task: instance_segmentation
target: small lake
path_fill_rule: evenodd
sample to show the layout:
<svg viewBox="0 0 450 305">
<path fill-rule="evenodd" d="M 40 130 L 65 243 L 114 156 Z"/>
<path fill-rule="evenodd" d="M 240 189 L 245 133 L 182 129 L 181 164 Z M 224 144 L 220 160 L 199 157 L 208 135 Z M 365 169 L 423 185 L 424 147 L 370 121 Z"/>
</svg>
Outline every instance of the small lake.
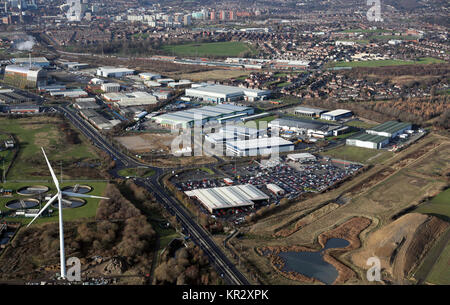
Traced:
<svg viewBox="0 0 450 305">
<path fill-rule="evenodd" d="M 338 272 L 336 268 L 323 260 L 323 251 L 327 249 L 338 248 L 343 248 L 349 245 L 348 240 L 337 238 L 332 238 L 328 240 L 323 249 L 317 252 L 281 252 L 279 255 L 285 263 L 285 264 L 281 271 L 287 272 L 294 271 L 302 274 L 308 277 L 313 277 L 327 284 L 332 284 L 338 276 Z"/>
<path fill-rule="evenodd" d="M 10 239 L 14 236 L 14 231 L 8 231 L 4 232 L 4 233 L 0 235 L 0 245 L 4 245 L 8 243 Z"/>
</svg>

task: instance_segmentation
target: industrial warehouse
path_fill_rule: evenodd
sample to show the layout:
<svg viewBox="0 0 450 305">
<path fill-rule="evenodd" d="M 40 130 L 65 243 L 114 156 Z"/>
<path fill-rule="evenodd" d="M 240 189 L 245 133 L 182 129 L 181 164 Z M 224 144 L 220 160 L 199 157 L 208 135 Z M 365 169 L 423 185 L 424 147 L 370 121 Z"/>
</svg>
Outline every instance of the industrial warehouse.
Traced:
<svg viewBox="0 0 450 305">
<path fill-rule="evenodd" d="M 268 202 L 269 198 L 267 195 L 251 184 L 244 185 L 240 185 L 203 189 L 198 189 L 184 192 L 189 197 L 197 199 L 211 214 L 219 210 L 242 207 L 253 207 L 255 203 Z"/>
<path fill-rule="evenodd" d="M 401 134 L 407 130 L 411 130 L 412 128 L 412 124 L 408 122 L 387 121 L 387 122 L 381 124 L 373 128 L 369 129 L 366 130 L 366 133 L 374 135 L 382 136 L 386 137 L 393 138 Z"/>
<path fill-rule="evenodd" d="M 286 132 L 299 134 L 306 135 L 310 137 L 322 138 L 333 135 L 335 136 L 349 131 L 349 128 L 346 126 L 332 125 L 325 123 L 320 122 L 306 119 L 292 118 L 280 118 L 269 122 L 268 127 L 274 130 L 282 131 Z"/>
<path fill-rule="evenodd" d="M 365 133 L 361 133 L 346 140 L 346 145 L 353 146 L 368 148 L 373 149 L 380 149 L 384 147 L 389 144 L 392 139 L 400 135 L 406 131 L 410 131 L 412 128 L 412 124 L 407 122 L 388 121 L 377 126 L 373 128 L 365 130 Z"/>
<path fill-rule="evenodd" d="M 124 93 L 115 92 L 107 93 L 103 94 L 102 96 L 105 101 L 111 103 L 119 108 L 123 108 L 135 106 L 144 106 L 153 105 L 158 103 L 158 99 L 153 95 L 149 93 L 145 92 L 137 91 L 138 92 Z"/>
<path fill-rule="evenodd" d="M 126 68 L 106 67 L 99 67 L 96 72 L 98 76 L 100 76 L 110 78 L 120 78 L 128 75 L 132 75 L 136 72 L 134 70 Z"/>
<path fill-rule="evenodd" d="M 296 115 L 300 115 L 310 117 L 320 117 L 321 115 L 322 114 L 328 112 L 325 110 L 316 108 L 304 107 L 298 107 L 300 108 L 296 108 L 294 112 Z"/>
<path fill-rule="evenodd" d="M 38 67 L 45 68 L 50 66 L 50 62 L 44 57 L 33 57 L 27 58 L 29 57 L 25 57 L 23 58 L 15 58 L 11 59 L 11 62 L 16 65 L 23 65 L 34 66 Z"/>
<path fill-rule="evenodd" d="M 40 86 L 46 85 L 47 81 L 47 75 L 45 71 L 41 68 L 34 66 L 7 65 L 5 69 L 4 82 L 17 86 L 21 88 L 36 88 Z"/>
<path fill-rule="evenodd" d="M 191 88 L 185 90 L 185 94 L 186 96 L 199 98 L 206 101 L 214 102 L 218 103 L 223 102 L 235 101 L 244 99 L 250 101 L 264 100 L 271 94 L 271 90 L 266 90 L 252 89 L 230 86 L 221 85 L 213 84 L 193 84 Z"/>
<path fill-rule="evenodd" d="M 338 109 L 331 111 L 321 114 L 320 118 L 325 120 L 336 121 L 353 116 L 353 114 L 351 111 L 343 109 Z"/>
<path fill-rule="evenodd" d="M 217 122 L 221 118 L 242 114 L 243 115 L 254 114 L 254 109 L 250 107 L 240 106 L 229 104 L 220 104 L 213 106 L 206 106 L 199 108 L 192 109 L 163 114 L 152 118 L 155 122 L 165 127 L 173 129 L 181 128 L 184 129 L 194 126 L 194 121 L 197 119 L 201 121 L 201 125 L 212 121 Z"/>
<path fill-rule="evenodd" d="M 272 137 L 268 138 L 260 138 L 247 140 L 233 141 L 227 141 L 225 145 L 226 145 L 227 153 L 237 156 L 242 157 L 250 156 L 267 155 L 271 155 L 275 153 L 293 151 L 294 149 L 294 144 L 291 142 L 286 140 L 279 137 Z"/>
</svg>

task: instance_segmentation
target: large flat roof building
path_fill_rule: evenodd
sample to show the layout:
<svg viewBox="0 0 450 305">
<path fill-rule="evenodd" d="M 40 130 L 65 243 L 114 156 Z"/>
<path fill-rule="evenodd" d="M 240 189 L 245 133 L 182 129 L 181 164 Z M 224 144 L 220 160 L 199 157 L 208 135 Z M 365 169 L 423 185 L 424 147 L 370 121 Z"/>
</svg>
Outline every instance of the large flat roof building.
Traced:
<svg viewBox="0 0 450 305">
<path fill-rule="evenodd" d="M 366 148 L 375 149 L 380 149 L 389 143 L 390 138 L 388 137 L 381 136 L 364 133 L 361 133 L 357 135 L 350 138 L 346 139 L 346 145 Z"/>
<path fill-rule="evenodd" d="M 320 117 L 325 120 L 337 121 L 338 120 L 348 117 L 352 116 L 354 114 L 349 110 L 341 109 L 337 109 L 332 111 L 331 111 L 321 114 L 321 116 Z"/>
<path fill-rule="evenodd" d="M 199 189 L 184 192 L 189 197 L 197 199 L 211 214 L 218 210 L 242 207 L 253 207 L 255 203 L 269 200 L 270 197 L 251 184 L 246 185 L 241 185 L 221 187 L 215 188 Z"/>
<path fill-rule="evenodd" d="M 182 129 L 189 128 L 194 126 L 194 122 L 197 118 L 200 122 L 201 120 L 201 125 L 212 121 L 216 121 L 220 118 L 232 115 L 243 114 L 253 114 L 254 109 L 250 107 L 239 106 L 228 104 L 221 104 L 214 106 L 206 106 L 199 108 L 195 108 L 187 110 L 179 111 L 168 113 L 153 117 L 152 120 L 166 127 L 169 127 L 173 129 L 184 128 Z"/>
<path fill-rule="evenodd" d="M 327 112 L 326 110 L 316 108 L 304 107 L 300 107 L 296 108 L 294 113 L 298 115 L 306 116 L 311 117 L 320 117 L 321 114 Z"/>
<path fill-rule="evenodd" d="M 405 130 L 409 130 L 412 128 L 412 124 L 408 122 L 386 121 L 388 122 L 383 123 L 372 128 L 366 130 L 366 133 L 374 135 L 382 136 L 386 137 L 393 138 L 400 134 L 402 134 Z"/>
<path fill-rule="evenodd" d="M 122 93 L 114 92 L 102 94 L 103 98 L 108 101 L 114 103 L 114 105 L 120 108 L 136 106 L 142 106 L 153 105 L 158 103 L 158 99 L 153 95 L 146 92 L 136 91 L 137 92 L 126 93 Z"/>
<path fill-rule="evenodd" d="M 120 78 L 128 75 L 132 75 L 136 72 L 134 70 L 126 68 L 114 67 L 99 67 L 97 70 L 97 75 L 100 76 L 105 77 Z"/>
<path fill-rule="evenodd" d="M 270 137 L 266 138 L 260 138 L 247 140 L 231 141 L 226 141 L 226 148 L 229 153 L 236 156 L 244 157 L 248 156 L 269 155 L 282 152 L 293 151 L 294 149 L 294 144 L 280 137 Z"/>
<path fill-rule="evenodd" d="M 42 67 L 48 67 L 50 66 L 50 62 L 44 57 L 32 57 L 31 59 L 27 57 L 23 57 L 25 58 L 15 58 L 11 59 L 11 62 L 14 64 L 28 66 L 30 65 L 30 61 L 32 66 Z"/>
<path fill-rule="evenodd" d="M 42 69 L 38 67 L 34 66 L 18 65 L 9 65 L 5 67 L 5 73 L 4 78 L 5 82 L 9 83 L 16 86 L 23 88 L 36 88 L 41 86 L 45 86 L 47 82 L 47 76 L 46 72 Z"/>
<path fill-rule="evenodd" d="M 259 129 L 247 127 L 246 126 L 232 125 L 228 124 L 221 128 L 220 127 L 220 132 L 225 133 L 232 134 L 236 135 L 237 138 L 245 140 L 246 139 L 254 139 L 263 136 L 267 134 L 267 130 L 263 129 Z"/>
<path fill-rule="evenodd" d="M 269 122 L 268 126 L 273 130 L 277 129 L 284 131 L 292 131 L 296 133 L 309 134 L 307 135 L 321 137 L 330 136 L 333 125 L 329 125 L 329 124 L 312 120 L 295 118 L 280 118 Z"/>
<path fill-rule="evenodd" d="M 257 100 L 261 100 L 269 96 L 271 92 L 270 90 L 266 90 L 250 89 L 238 87 L 221 85 L 215 84 L 203 84 L 199 85 L 197 84 L 185 90 L 185 95 L 187 96 L 200 98 L 203 100 L 215 102 L 223 102 L 234 101 L 243 99 L 252 101 Z"/>
</svg>

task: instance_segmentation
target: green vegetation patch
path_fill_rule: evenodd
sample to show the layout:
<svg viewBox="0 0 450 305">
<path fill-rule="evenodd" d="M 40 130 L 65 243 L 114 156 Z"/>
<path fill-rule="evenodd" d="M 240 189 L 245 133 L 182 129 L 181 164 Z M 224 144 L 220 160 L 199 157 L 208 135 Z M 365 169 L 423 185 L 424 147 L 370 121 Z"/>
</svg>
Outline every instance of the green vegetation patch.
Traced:
<svg viewBox="0 0 450 305">
<path fill-rule="evenodd" d="M 450 188 L 440 193 L 428 202 L 420 205 L 415 211 L 416 212 L 426 214 L 441 215 L 450 219 Z"/>
<path fill-rule="evenodd" d="M 342 62 L 332 63 L 332 67 L 379 67 L 386 66 L 409 65 L 432 64 L 445 63 L 445 61 L 429 57 L 421 58 L 417 60 L 374 60 L 364 61 Z"/>
<path fill-rule="evenodd" d="M 43 146 L 47 155 L 56 172 L 59 163 L 63 162 L 63 168 L 70 166 L 79 161 L 98 160 L 98 156 L 88 143 L 83 142 L 81 135 L 75 134 L 71 136 L 79 137 L 77 141 L 71 143 L 60 125 L 65 122 L 57 118 L 47 117 L 35 117 L 31 118 L 13 119 L 0 118 L 0 132 L 13 134 L 18 141 L 19 151 L 17 157 L 12 165 L 7 177 L 8 180 L 27 180 L 38 179 L 44 177 L 51 177 L 41 150 Z M 77 176 L 73 178 L 86 178 Z"/>
<path fill-rule="evenodd" d="M 133 177 L 146 178 L 151 176 L 155 174 L 155 171 L 151 169 L 145 168 L 126 168 L 128 169 L 123 169 L 118 172 L 119 174 L 120 175 L 124 177 Z"/>
<path fill-rule="evenodd" d="M 71 221 L 81 219 L 92 219 L 95 217 L 100 199 L 83 199 L 86 200 L 86 204 L 81 207 L 72 209 L 68 208 L 63 210 L 63 219 L 66 221 Z M 8 182 L 0 185 L 3 188 L 13 190 L 13 197 L 8 198 L 0 197 L 0 211 L 10 211 L 5 206 L 10 200 L 19 199 L 34 198 L 17 195 L 17 190 L 23 187 L 33 185 L 33 183 L 12 183 Z M 68 186 L 73 186 L 77 184 L 91 186 L 93 190 L 87 194 L 90 195 L 102 196 L 104 192 L 107 182 L 82 182 L 73 181 L 69 182 L 64 182 L 61 184 L 61 188 Z M 53 208 L 49 208 L 55 210 L 55 211 L 51 217 L 41 217 L 34 222 L 37 223 L 58 222 L 58 210 Z M 28 224 L 33 218 L 12 217 L 8 217 L 4 219 L 13 222 L 19 222 L 23 224 Z M 37 184 L 49 187 L 49 191 L 45 194 L 55 194 L 56 191 L 53 182 L 37 182 Z M 42 205 L 43 207 L 47 201 L 42 201 Z"/>
<path fill-rule="evenodd" d="M 378 158 L 382 156 L 388 157 L 393 155 L 392 153 L 387 151 L 372 149 L 357 147 L 349 146 L 345 145 L 340 147 L 329 150 L 322 153 L 323 156 L 327 156 L 333 158 L 362 163 L 367 163 L 370 158 L 372 163 L 375 160 L 379 162 Z"/>
<path fill-rule="evenodd" d="M 213 170 L 211 169 L 206 167 L 203 167 L 199 169 L 209 174 L 213 175 L 215 174 Z"/>
<path fill-rule="evenodd" d="M 238 57 L 254 54 L 256 51 L 252 46 L 246 43 L 242 42 L 228 41 L 230 42 L 220 42 L 198 43 L 193 43 L 174 45 L 168 45 L 161 47 L 165 52 L 179 56 L 224 56 L 240 56 Z"/>
<path fill-rule="evenodd" d="M 447 240 L 447 245 L 439 257 L 436 263 L 433 267 L 431 271 L 426 280 L 431 283 L 435 284 L 444 285 L 450 285 L 450 274 L 449 270 L 450 254 L 450 244 Z"/>
<path fill-rule="evenodd" d="M 346 29 L 348 30 L 343 30 L 342 33 L 382 33 L 391 32 L 391 31 L 383 29 Z"/>
<path fill-rule="evenodd" d="M 361 121 L 360 121 L 354 120 L 356 121 L 350 121 L 345 123 L 345 125 L 349 126 L 364 129 L 368 129 L 377 126 L 377 124 L 372 124 Z"/>
</svg>

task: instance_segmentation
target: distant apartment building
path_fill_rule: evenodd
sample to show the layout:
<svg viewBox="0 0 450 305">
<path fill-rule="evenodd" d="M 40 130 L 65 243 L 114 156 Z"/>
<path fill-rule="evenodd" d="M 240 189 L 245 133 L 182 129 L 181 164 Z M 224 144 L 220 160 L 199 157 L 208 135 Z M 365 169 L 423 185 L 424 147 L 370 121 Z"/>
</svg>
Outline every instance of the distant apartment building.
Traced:
<svg viewBox="0 0 450 305">
<path fill-rule="evenodd" d="M 219 14 L 219 19 L 223 21 L 226 20 L 226 11 L 222 10 L 221 10 Z"/>
<path fill-rule="evenodd" d="M 184 14 L 183 20 L 183 24 L 186 26 L 188 26 L 192 24 L 192 16 L 188 14 L 186 14 L 185 16 Z"/>
</svg>

